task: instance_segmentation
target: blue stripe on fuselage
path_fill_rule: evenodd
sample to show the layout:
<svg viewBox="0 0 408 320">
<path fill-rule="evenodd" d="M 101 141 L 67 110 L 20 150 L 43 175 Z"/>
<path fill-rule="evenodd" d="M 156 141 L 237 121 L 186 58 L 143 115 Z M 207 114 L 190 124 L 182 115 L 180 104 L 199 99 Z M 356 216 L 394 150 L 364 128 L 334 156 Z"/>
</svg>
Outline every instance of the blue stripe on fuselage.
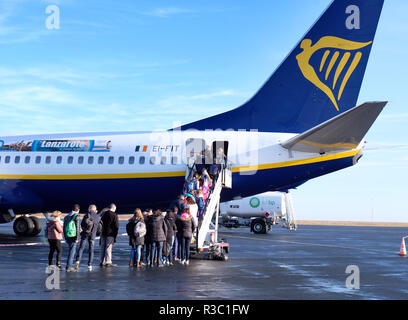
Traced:
<svg viewBox="0 0 408 320">
<path fill-rule="evenodd" d="M 0 194 L 4 197 L 0 207 L 15 208 L 16 213 L 32 213 L 38 211 L 60 210 L 64 212 L 69 211 L 73 203 L 81 204 L 82 211 L 86 211 L 89 204 L 94 203 L 101 209 L 111 203 L 117 203 L 119 213 L 130 213 L 137 207 L 144 208 L 149 207 L 166 209 L 170 202 L 174 200 L 183 189 L 184 177 L 139 178 L 119 179 L 52 180 L 0 180 Z M 300 184 L 310 179 L 342 169 L 353 165 L 353 156 L 344 158 L 313 163 L 277 168 L 259 170 L 254 174 L 233 172 L 232 189 L 226 189 L 222 191 L 221 201 L 228 201 L 237 196 L 245 197 L 268 191 L 285 190 L 290 186 Z M 30 194 L 27 201 L 24 197 L 24 189 Z M 34 201 L 32 194 L 36 195 L 41 202 Z M 7 198 L 12 198 L 13 202 L 7 204 Z M 20 197 L 14 196 L 15 191 L 19 193 Z"/>
</svg>

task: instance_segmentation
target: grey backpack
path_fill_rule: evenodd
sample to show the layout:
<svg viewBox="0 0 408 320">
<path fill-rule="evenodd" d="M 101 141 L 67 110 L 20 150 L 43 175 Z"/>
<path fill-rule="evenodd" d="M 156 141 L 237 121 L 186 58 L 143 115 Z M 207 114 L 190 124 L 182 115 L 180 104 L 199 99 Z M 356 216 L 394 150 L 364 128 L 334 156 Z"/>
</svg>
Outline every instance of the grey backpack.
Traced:
<svg viewBox="0 0 408 320">
<path fill-rule="evenodd" d="M 141 220 L 139 220 L 136 224 L 134 228 L 134 234 L 136 238 L 145 236 L 146 232 L 146 227 L 145 223 Z"/>
</svg>

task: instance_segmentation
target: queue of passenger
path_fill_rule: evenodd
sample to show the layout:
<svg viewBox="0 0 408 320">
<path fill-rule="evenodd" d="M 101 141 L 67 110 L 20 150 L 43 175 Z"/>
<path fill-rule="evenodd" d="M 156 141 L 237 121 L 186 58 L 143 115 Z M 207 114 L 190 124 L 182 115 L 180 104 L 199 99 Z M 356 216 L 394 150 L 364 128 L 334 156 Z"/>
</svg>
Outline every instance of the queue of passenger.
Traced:
<svg viewBox="0 0 408 320">
<path fill-rule="evenodd" d="M 181 194 L 171 205 L 167 211 L 147 209 L 143 213 L 139 208 L 135 210 L 133 217 L 128 221 L 126 228 L 131 248 L 129 266 L 141 267 L 145 265 L 162 267 L 166 265 L 171 266 L 177 261 L 185 265 L 189 265 L 190 249 L 190 244 L 197 228 L 201 223 L 212 180 L 204 169 L 202 176 L 195 175 L 189 188 L 189 180 L 186 184 L 185 194 Z M 62 249 L 61 242 L 63 238 L 68 246 L 68 252 L 66 266 L 66 272 L 76 272 L 79 268 L 85 247 L 88 243 L 88 270 L 92 270 L 93 266 L 95 242 L 99 230 L 100 236 L 100 255 L 99 266 L 104 267 L 113 267 L 117 265 L 112 263 L 112 250 L 119 232 L 119 221 L 115 205 L 113 204 L 98 213 L 95 205 L 90 205 L 88 211 L 80 221 L 80 205 L 74 205 L 71 212 L 61 221 L 61 211 L 55 211 L 47 216 L 46 233 L 50 247 L 48 259 L 49 265 L 52 265 L 55 252 L 57 252 L 56 261 L 56 266 L 62 269 L 61 262 Z"/>
<path fill-rule="evenodd" d="M 213 181 L 217 179 L 221 166 L 225 162 L 226 158 L 222 148 L 217 149 L 216 159 L 212 160 L 212 156 L 208 145 L 205 150 L 199 155 L 200 159 L 196 161 L 197 172 L 186 181 L 182 194 L 172 203 L 167 211 L 147 209 L 143 213 L 139 208 L 135 210 L 133 217 L 128 221 L 126 228 L 131 248 L 129 266 L 139 268 L 144 265 L 161 267 L 165 265 L 174 265 L 174 261 L 178 261 L 182 264 L 189 265 L 190 245 L 197 229 L 201 226 L 207 201 L 214 186 Z M 112 262 L 112 249 L 118 235 L 119 221 L 116 211 L 116 205 L 112 204 L 98 213 L 96 205 L 90 205 L 87 212 L 80 223 L 80 206 L 76 204 L 68 215 L 61 221 L 61 211 L 54 211 L 49 217 L 47 214 L 46 233 L 50 247 L 48 259 L 49 265 L 52 265 L 54 255 L 56 251 L 56 266 L 62 268 L 61 263 L 62 249 L 61 242 L 64 237 L 68 247 L 68 253 L 66 265 L 66 272 L 77 271 L 81 262 L 84 249 L 88 243 L 88 270 L 92 271 L 96 236 L 100 233 L 100 267 L 116 267 Z M 201 160 L 206 164 L 200 167 Z"/>
</svg>

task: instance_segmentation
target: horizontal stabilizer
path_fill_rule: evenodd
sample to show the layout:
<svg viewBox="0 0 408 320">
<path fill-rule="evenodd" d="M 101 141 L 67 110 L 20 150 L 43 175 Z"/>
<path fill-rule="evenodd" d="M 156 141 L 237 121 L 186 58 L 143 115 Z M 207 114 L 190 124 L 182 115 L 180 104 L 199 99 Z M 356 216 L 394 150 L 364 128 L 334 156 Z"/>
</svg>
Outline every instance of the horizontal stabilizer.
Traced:
<svg viewBox="0 0 408 320">
<path fill-rule="evenodd" d="M 362 140 L 387 103 L 388 102 L 367 102 L 341 114 L 307 131 L 296 136 L 281 144 L 285 148 L 296 151 L 316 153 L 322 153 L 340 150 L 348 150 L 356 148 Z"/>
</svg>

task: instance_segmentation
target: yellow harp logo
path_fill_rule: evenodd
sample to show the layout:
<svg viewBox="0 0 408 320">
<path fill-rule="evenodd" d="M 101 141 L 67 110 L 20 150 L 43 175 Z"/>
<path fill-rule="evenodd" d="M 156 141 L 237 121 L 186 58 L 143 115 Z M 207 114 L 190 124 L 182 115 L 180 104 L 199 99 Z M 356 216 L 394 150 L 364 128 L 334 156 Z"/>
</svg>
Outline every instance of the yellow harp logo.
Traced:
<svg viewBox="0 0 408 320">
<path fill-rule="evenodd" d="M 355 42 L 331 36 L 326 36 L 322 38 L 312 46 L 312 40 L 306 38 L 302 41 L 300 46 L 303 51 L 299 54 L 296 57 L 300 69 L 305 78 L 321 90 L 329 97 L 337 111 L 339 111 L 338 102 L 341 98 L 345 87 L 349 79 L 358 65 L 362 56 L 362 52 L 358 50 L 371 44 L 373 42 Z M 334 49 L 334 53 L 331 58 L 324 75 L 326 82 L 340 55 L 339 49 L 346 51 L 343 55 L 335 71 L 333 84 L 330 86 L 322 82 L 314 69 L 309 63 L 311 58 L 314 53 L 321 49 L 327 49 L 324 53 L 320 65 L 319 73 L 322 73 L 325 68 L 327 59 L 331 53 L 331 48 Z M 336 98 L 333 91 L 336 87 L 336 85 L 342 72 L 349 60 L 353 51 L 357 51 L 354 55 L 353 59 L 342 81 Z"/>
</svg>

